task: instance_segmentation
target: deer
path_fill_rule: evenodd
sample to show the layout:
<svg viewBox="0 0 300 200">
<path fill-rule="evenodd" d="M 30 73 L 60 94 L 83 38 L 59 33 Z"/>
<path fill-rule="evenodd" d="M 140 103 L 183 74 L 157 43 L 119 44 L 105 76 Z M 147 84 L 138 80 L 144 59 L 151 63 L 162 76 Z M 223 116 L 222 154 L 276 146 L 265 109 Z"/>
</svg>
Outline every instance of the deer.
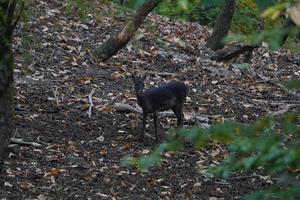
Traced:
<svg viewBox="0 0 300 200">
<path fill-rule="evenodd" d="M 184 82 L 173 80 L 167 83 L 157 86 L 159 87 L 153 87 L 145 90 L 145 86 L 144 82 L 148 74 L 147 73 L 142 76 L 138 76 L 136 73 L 132 73 L 132 77 L 134 85 L 137 101 L 138 104 L 142 109 L 143 116 L 141 133 L 139 139 L 143 141 L 145 129 L 147 117 L 149 114 L 153 114 L 154 127 L 155 131 L 155 138 L 157 142 L 159 140 L 158 135 L 157 125 L 158 121 L 158 112 L 167 110 L 171 109 L 176 116 L 177 120 L 177 128 L 182 128 L 183 126 L 184 115 L 183 112 L 183 106 L 187 96 L 188 92 L 188 88 Z"/>
</svg>

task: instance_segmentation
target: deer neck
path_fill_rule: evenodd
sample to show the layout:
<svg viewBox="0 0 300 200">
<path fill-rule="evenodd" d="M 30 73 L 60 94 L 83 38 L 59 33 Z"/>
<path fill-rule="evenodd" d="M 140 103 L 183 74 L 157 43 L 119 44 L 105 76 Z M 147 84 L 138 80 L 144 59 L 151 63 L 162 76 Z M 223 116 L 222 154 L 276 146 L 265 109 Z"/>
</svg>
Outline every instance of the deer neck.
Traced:
<svg viewBox="0 0 300 200">
<path fill-rule="evenodd" d="M 136 91 L 136 95 L 137 99 L 139 105 L 142 106 L 140 104 L 142 103 L 143 95 L 143 89 L 140 89 Z"/>
</svg>

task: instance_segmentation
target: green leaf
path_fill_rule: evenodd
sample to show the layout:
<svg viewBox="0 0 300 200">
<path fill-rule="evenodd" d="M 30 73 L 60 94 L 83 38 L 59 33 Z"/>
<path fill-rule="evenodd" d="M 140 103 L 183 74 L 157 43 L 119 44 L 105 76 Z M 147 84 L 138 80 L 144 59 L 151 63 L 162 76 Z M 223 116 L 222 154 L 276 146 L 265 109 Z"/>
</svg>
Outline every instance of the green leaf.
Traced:
<svg viewBox="0 0 300 200">
<path fill-rule="evenodd" d="M 224 143 L 230 143 L 233 139 L 237 129 L 239 127 L 237 123 L 229 122 L 227 122 L 223 124 L 218 124 L 213 126 L 210 130 L 210 134 L 217 140 Z"/>
<path fill-rule="evenodd" d="M 284 86 L 289 89 L 291 90 L 294 89 L 300 89 L 300 80 L 298 79 L 294 80 L 291 80 L 284 83 Z"/>
<path fill-rule="evenodd" d="M 139 158 L 138 163 L 138 167 L 143 170 L 149 170 L 149 168 L 153 166 L 157 166 L 160 163 L 161 157 L 159 153 L 155 153 L 155 152 L 153 153 L 148 156 L 143 156 Z"/>
<path fill-rule="evenodd" d="M 272 6 L 276 3 L 278 2 L 275 0 L 256 0 L 256 4 L 259 6 L 260 10 L 264 10 L 268 7 Z"/>
<path fill-rule="evenodd" d="M 181 141 L 174 139 L 176 140 L 171 141 L 166 144 L 168 144 L 166 150 L 167 151 L 176 151 L 182 148 L 183 145 Z"/>
<path fill-rule="evenodd" d="M 258 156 L 254 155 L 254 156 L 249 157 L 242 160 L 242 163 L 246 170 L 248 170 L 252 168 L 255 164 L 258 159 Z"/>
<path fill-rule="evenodd" d="M 127 166 L 132 165 L 136 165 L 137 163 L 137 159 L 132 157 L 133 156 L 127 156 L 127 158 L 126 156 L 122 162 L 122 165 L 126 165 Z"/>
</svg>

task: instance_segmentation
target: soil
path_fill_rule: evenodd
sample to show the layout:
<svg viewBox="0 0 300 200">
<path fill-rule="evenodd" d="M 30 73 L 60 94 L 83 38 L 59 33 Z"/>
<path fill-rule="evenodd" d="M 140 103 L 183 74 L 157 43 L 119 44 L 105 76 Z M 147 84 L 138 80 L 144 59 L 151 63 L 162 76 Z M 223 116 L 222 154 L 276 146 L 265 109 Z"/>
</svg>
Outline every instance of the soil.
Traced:
<svg viewBox="0 0 300 200">
<path fill-rule="evenodd" d="M 133 167 L 121 165 L 123 159 L 130 154 L 136 156 L 149 153 L 158 145 L 154 138 L 153 122 L 149 117 L 146 137 L 144 142 L 138 142 L 137 137 L 141 129 L 141 115 L 136 113 L 120 113 L 113 109 L 103 109 L 103 103 L 121 95 L 117 102 L 137 106 L 130 73 L 134 71 L 141 73 L 148 71 L 174 73 L 174 76 L 149 75 L 145 87 L 155 86 L 173 79 L 180 79 L 188 85 L 190 91 L 185 106 L 185 114 L 196 113 L 205 116 L 209 119 L 208 125 L 228 119 L 250 123 L 269 113 L 280 111 L 284 105 L 299 102 L 299 97 L 292 92 L 288 93 L 277 85 L 266 80 L 273 80 L 277 83 L 294 78 L 299 78 L 300 56 L 286 50 L 271 51 L 262 46 L 253 52 L 250 67 L 254 73 L 243 72 L 236 67 L 241 59 L 227 63 L 211 61 L 212 52 L 203 46 L 212 30 L 194 23 L 182 22 L 151 14 L 135 38 L 113 58 L 104 63 L 93 57 L 93 49 L 111 35 L 121 29 L 127 19 L 131 16 L 131 12 L 122 12 L 117 8 L 99 1 L 94 7 L 99 9 L 99 13 L 90 15 L 85 21 L 74 14 L 68 15 L 64 12 L 65 6 L 62 1 L 35 1 L 33 8 L 33 15 L 27 23 L 21 22 L 14 39 L 14 48 L 16 56 L 15 82 L 16 90 L 16 111 L 15 115 L 16 127 L 15 137 L 42 144 L 38 147 L 30 146 L 22 146 L 16 154 L 11 153 L 5 162 L 3 178 L 4 186 L 0 188 L 0 199 L 163 199 L 241 199 L 245 194 L 265 188 L 271 181 L 269 177 L 252 172 L 235 174 L 228 179 L 210 178 L 201 173 L 208 167 L 219 163 L 228 153 L 228 148 L 213 144 L 204 149 L 197 149 L 187 142 L 183 151 L 166 153 L 160 166 L 151 168 L 147 173 Z M 177 126 L 175 117 L 159 117 L 160 143 L 166 139 L 168 130 Z M 94 105 L 89 119 L 88 113 L 89 103 L 88 96 L 94 88 L 93 101 Z M 187 128 L 201 126 L 201 122 L 189 120 L 183 125 Z"/>
</svg>

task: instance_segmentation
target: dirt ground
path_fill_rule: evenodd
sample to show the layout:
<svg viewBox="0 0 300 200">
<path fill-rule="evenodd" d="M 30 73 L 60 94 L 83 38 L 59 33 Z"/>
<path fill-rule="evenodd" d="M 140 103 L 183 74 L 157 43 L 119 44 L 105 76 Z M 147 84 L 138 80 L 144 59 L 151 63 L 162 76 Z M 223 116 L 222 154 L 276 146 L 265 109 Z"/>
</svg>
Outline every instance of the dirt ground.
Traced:
<svg viewBox="0 0 300 200">
<path fill-rule="evenodd" d="M 206 177 L 202 172 L 208 167 L 219 163 L 229 153 L 225 146 L 212 145 L 204 149 L 196 149 L 188 142 L 182 152 L 165 154 L 161 166 L 152 168 L 149 172 L 143 172 L 135 168 L 122 165 L 122 160 L 129 155 L 148 154 L 157 144 L 154 139 L 153 122 L 149 118 L 145 142 L 141 143 L 137 139 L 141 126 L 141 115 L 136 113 L 122 113 L 102 106 L 119 95 L 117 102 L 128 104 L 137 107 L 133 85 L 129 75 L 134 70 L 142 73 L 151 71 L 160 74 L 149 76 L 146 82 L 147 87 L 158 85 L 171 79 L 178 79 L 186 82 L 190 90 L 185 107 L 186 121 L 184 125 L 187 128 L 210 125 L 216 121 L 227 119 L 250 123 L 269 113 L 273 114 L 283 109 L 285 105 L 299 102 L 298 96 L 291 92 L 284 91 L 278 82 L 299 77 L 300 56 L 285 50 L 271 52 L 265 47 L 261 47 L 254 51 L 251 63 L 248 71 L 244 71 L 238 66 L 243 65 L 240 59 L 226 63 L 212 61 L 208 58 L 213 54 L 203 46 L 211 30 L 194 23 L 182 22 L 151 14 L 135 38 L 115 56 L 104 64 L 93 57 L 93 49 L 111 35 L 121 29 L 125 21 L 130 15 L 101 2 L 95 5 L 101 12 L 92 15 L 84 22 L 75 15 L 65 15 L 63 3 L 56 1 L 37 1 L 33 9 L 33 16 L 27 24 L 21 23 L 15 35 L 14 46 L 16 57 L 15 82 L 16 90 L 16 128 L 15 137 L 41 144 L 41 146 L 22 146 L 18 153 L 10 155 L 5 164 L 3 180 L 5 186 L 0 188 L 0 199 L 180 199 L 240 199 L 245 194 L 262 189 L 271 183 L 270 177 L 255 173 L 235 174 L 227 180 Z M 176 126 L 176 117 L 159 117 L 161 142 L 167 137 L 167 131 Z M 89 105 L 88 96 L 94 88 L 93 101 L 94 105 L 90 119 L 87 112 Z M 192 120 L 192 114 L 198 114 L 209 120 L 205 122 Z"/>
</svg>

